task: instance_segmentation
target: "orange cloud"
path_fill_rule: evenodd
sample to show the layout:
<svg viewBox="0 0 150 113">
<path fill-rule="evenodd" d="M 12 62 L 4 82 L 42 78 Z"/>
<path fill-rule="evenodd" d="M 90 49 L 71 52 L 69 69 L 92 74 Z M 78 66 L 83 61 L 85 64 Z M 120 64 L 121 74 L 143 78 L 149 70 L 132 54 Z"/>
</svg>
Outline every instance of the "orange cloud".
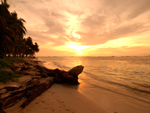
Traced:
<svg viewBox="0 0 150 113">
<path fill-rule="evenodd" d="M 63 0 L 44 0 L 40 1 L 34 0 L 26 1 L 28 0 L 7 0 L 10 5 L 10 10 L 13 11 L 15 10 L 18 14 L 18 16 L 24 18 L 26 21 L 26 27 L 28 31 L 26 37 L 31 36 L 33 40 L 39 43 L 41 50 L 37 55 L 43 55 L 45 51 L 49 55 L 47 51 L 51 51 L 50 55 L 54 56 L 61 55 L 69 55 L 71 56 L 80 54 L 85 55 L 113 55 L 111 54 L 118 55 L 129 55 L 133 54 L 137 55 L 149 54 L 149 51 L 146 49 L 149 48 L 150 26 L 150 6 L 149 8 L 150 0 L 117 0 L 119 1 L 111 0 L 69 0 L 71 1 Z M 67 49 L 65 48 L 57 49 L 61 47 L 66 47 L 66 43 L 74 42 Z M 142 51 L 137 51 L 135 48 L 141 48 Z M 72 51 L 75 46 L 74 43 L 78 49 L 74 49 L 74 51 Z M 83 52 L 82 47 L 86 47 Z M 130 49 L 136 51 L 131 51 L 134 53 L 131 53 Z M 125 49 L 121 47 L 128 47 Z"/>
</svg>

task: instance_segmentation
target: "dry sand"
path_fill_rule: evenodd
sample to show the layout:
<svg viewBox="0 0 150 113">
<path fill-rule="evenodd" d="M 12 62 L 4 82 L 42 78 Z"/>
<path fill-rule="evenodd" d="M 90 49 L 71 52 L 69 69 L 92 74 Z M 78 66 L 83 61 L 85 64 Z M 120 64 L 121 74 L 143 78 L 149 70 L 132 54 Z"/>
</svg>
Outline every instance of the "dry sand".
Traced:
<svg viewBox="0 0 150 113">
<path fill-rule="evenodd" d="M 82 94 L 79 92 L 78 91 L 78 86 L 73 86 L 58 84 L 54 84 L 53 86 L 46 91 L 40 96 L 38 97 L 33 101 L 25 108 L 23 109 L 19 108 L 20 104 L 21 106 L 21 102 L 20 102 L 14 106 L 5 110 L 8 113 L 108 113 L 99 106 L 87 97 Z"/>
<path fill-rule="evenodd" d="M 101 89 L 92 89 L 90 88 L 81 81 L 79 87 L 75 85 L 54 84 L 53 84 L 51 88 L 50 88 L 42 94 L 29 104 L 26 108 L 22 109 L 19 106 L 22 104 L 23 100 L 21 101 L 17 104 L 12 107 L 5 110 L 8 113 L 148 113 L 149 109 L 147 110 L 144 108 L 149 108 L 148 106 L 149 104 L 140 103 L 134 99 L 126 99 L 130 97 L 123 96 L 119 96 L 121 95 L 105 90 Z M 92 90 L 96 90 L 96 91 L 100 92 L 99 95 L 95 94 Z M 29 61 L 31 59 L 25 59 Z M 89 98 L 92 97 L 94 98 Z"/>
</svg>

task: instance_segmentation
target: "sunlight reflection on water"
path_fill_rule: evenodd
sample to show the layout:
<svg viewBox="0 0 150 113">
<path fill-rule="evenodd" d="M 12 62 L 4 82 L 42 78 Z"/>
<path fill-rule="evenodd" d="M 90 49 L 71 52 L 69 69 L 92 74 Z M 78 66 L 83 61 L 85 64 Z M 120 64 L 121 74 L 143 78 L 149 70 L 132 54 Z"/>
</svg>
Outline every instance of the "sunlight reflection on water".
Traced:
<svg viewBox="0 0 150 113">
<path fill-rule="evenodd" d="M 115 90 L 120 89 L 117 91 L 132 93 L 134 92 L 132 90 L 149 92 L 150 85 L 149 80 L 150 82 L 150 57 L 46 57 L 39 59 L 46 61 L 45 66 L 52 69 L 58 68 L 67 71 L 74 67 L 78 65 L 82 65 L 84 66 L 84 70 L 83 71 L 79 76 L 79 81 L 82 85 L 79 86 L 79 89 L 82 89 L 86 87 L 101 87 Z"/>
<path fill-rule="evenodd" d="M 81 93 L 84 94 L 88 95 L 92 94 L 90 98 L 96 98 L 101 96 L 108 95 L 107 93 L 111 92 L 111 94 L 116 94 L 119 96 L 117 97 L 113 96 L 117 98 L 120 97 L 122 99 L 120 96 L 125 96 L 122 98 L 127 99 L 127 98 L 129 99 L 125 101 L 130 101 L 130 99 L 134 99 L 139 101 L 140 105 L 139 106 L 143 105 L 143 101 L 145 105 L 146 102 L 148 106 L 149 104 L 150 106 L 150 95 L 149 97 L 150 91 L 150 75 L 150 57 L 47 57 L 43 58 L 38 59 L 40 60 L 47 61 L 43 64 L 48 68 L 53 69 L 58 68 L 67 71 L 74 67 L 78 65 L 82 65 L 84 66 L 84 70 L 83 71 L 79 76 L 79 83 L 80 83 L 77 90 Z M 91 97 L 94 95 L 95 95 L 95 97 Z M 95 101 L 99 102 L 98 100 Z M 137 104 L 136 102 L 135 105 Z"/>
</svg>

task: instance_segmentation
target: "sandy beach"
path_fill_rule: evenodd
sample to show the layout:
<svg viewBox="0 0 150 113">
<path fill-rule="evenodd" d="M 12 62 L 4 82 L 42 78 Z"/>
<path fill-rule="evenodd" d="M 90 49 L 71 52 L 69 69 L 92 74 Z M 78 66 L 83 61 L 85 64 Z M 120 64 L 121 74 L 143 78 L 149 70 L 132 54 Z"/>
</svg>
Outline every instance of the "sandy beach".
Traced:
<svg viewBox="0 0 150 113">
<path fill-rule="evenodd" d="M 79 82 L 82 83 L 78 85 L 64 84 L 58 84 L 54 83 L 51 87 L 39 96 L 23 109 L 20 107 L 25 99 L 23 99 L 20 101 L 15 105 L 14 106 L 7 109 L 5 109 L 6 113 L 149 113 L 150 109 L 149 108 L 149 102 L 141 101 L 140 98 L 132 97 L 121 93 L 121 88 L 119 91 L 118 87 L 114 88 L 117 90 L 113 90 L 105 88 L 108 85 L 104 83 L 101 83 L 101 87 L 94 87 L 82 80 L 81 78 L 85 78 L 89 79 L 88 78 L 84 73 L 80 76 L 79 77 Z M 21 79 L 25 79 L 29 77 L 31 76 L 25 76 Z M 32 59 L 25 59 L 29 61 L 31 60 L 32 61 Z M 31 62 L 34 64 L 36 62 Z M 45 65 L 45 63 L 44 66 L 49 67 Z M 44 65 L 43 64 L 39 64 L 42 65 Z"/>
<path fill-rule="evenodd" d="M 127 97 L 123 97 L 118 94 L 109 91 L 103 90 L 99 90 L 101 91 L 101 95 L 97 96 L 97 95 L 92 93 L 91 89 L 87 89 L 84 87 L 86 89 L 78 88 L 83 86 L 82 85 L 81 83 L 79 86 L 74 85 L 60 84 L 53 84 L 50 88 L 34 100 L 26 107 L 23 109 L 22 109 L 19 107 L 22 103 L 24 100 L 21 101 L 17 104 L 12 107 L 5 110 L 8 113 L 131 113 L 129 112 L 136 113 L 148 113 L 148 111 L 143 109 L 147 106 L 143 103 L 143 105 L 142 104 L 133 99 L 126 100 Z M 98 102 L 100 103 L 96 103 L 95 99 L 100 101 Z M 91 96 L 94 98 L 89 98 Z M 142 109 L 143 106 L 145 107 Z"/>
<path fill-rule="evenodd" d="M 96 103 L 91 99 L 86 96 L 79 91 L 79 85 L 63 84 L 56 84 L 54 83 L 51 87 L 39 96 L 34 100 L 27 106 L 23 109 L 20 107 L 22 103 L 23 103 L 25 99 L 23 99 L 13 106 L 9 108 L 5 109 L 6 113 L 108 113 L 107 111 L 102 108 Z M 29 76 L 24 76 L 19 79 L 20 82 L 19 83 L 23 80 L 23 81 L 31 77 Z M 36 64 L 36 62 L 31 62 L 35 59 L 25 58 L 25 60 L 33 64 Z M 31 74 L 36 73 L 33 71 L 31 71 Z M 18 84 L 16 83 L 15 83 L 13 84 Z M 41 63 L 40 65 L 42 65 Z M 9 85 L 11 85 L 10 83 Z"/>
<path fill-rule="evenodd" d="M 27 107 L 23 109 L 19 108 L 19 107 L 21 104 L 21 102 L 20 102 L 14 106 L 5 110 L 8 113 L 109 113 L 95 103 L 90 99 L 79 92 L 78 91 L 77 86 L 73 86 L 57 84 L 54 84 L 53 86 L 46 91 L 40 96 L 38 97 L 27 106 Z"/>
</svg>

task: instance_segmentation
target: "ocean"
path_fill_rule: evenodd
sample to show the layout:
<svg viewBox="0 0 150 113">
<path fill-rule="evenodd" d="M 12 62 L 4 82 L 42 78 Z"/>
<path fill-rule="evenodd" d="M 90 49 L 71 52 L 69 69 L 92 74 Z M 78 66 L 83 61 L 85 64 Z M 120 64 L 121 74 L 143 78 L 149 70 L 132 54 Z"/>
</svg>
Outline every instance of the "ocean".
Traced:
<svg viewBox="0 0 150 113">
<path fill-rule="evenodd" d="M 38 57 L 39 60 L 43 62 L 44 65 L 48 68 L 53 69 L 58 68 L 67 71 L 74 67 L 78 65 L 82 65 L 84 66 L 84 70 L 83 71 L 79 76 L 79 81 L 80 83 L 78 87 L 78 91 L 85 95 L 94 101 L 101 106 L 107 109 L 109 109 L 110 112 L 115 113 L 115 112 L 120 113 L 133 113 L 138 111 L 138 113 L 150 113 L 150 57 L 133 57 L 128 56 L 116 57 L 66 57 L 58 57 L 54 56 L 56 57 Z"/>
</svg>

